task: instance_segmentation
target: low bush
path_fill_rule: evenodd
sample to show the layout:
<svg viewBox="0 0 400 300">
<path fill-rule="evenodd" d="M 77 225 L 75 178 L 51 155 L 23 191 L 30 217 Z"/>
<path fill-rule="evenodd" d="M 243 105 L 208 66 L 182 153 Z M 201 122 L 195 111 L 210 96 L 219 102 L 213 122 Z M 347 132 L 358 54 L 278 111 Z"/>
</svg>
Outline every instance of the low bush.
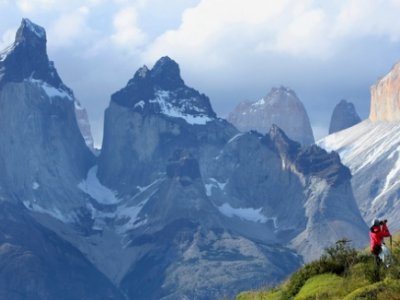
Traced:
<svg viewBox="0 0 400 300">
<path fill-rule="evenodd" d="M 331 273 L 339 275 L 342 275 L 347 272 L 352 265 L 357 262 L 357 251 L 349 246 L 349 240 L 338 240 L 334 246 L 326 249 L 325 254 L 321 256 L 321 258 L 304 266 L 304 267 L 293 274 L 288 284 L 285 297 L 289 299 L 297 294 L 308 279 L 316 275 L 327 273 Z"/>
</svg>

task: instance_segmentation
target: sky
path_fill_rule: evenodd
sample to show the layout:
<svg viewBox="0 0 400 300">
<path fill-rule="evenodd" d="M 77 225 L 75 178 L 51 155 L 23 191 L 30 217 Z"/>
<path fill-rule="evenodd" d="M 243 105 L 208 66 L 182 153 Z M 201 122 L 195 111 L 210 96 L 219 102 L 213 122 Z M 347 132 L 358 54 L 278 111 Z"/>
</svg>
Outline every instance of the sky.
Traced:
<svg viewBox="0 0 400 300">
<path fill-rule="evenodd" d="M 101 146 L 104 110 L 108 107 L 111 94 L 124 87 L 138 68 L 145 65 L 151 68 L 160 57 L 168 55 L 180 65 L 182 76 L 186 84 L 209 96 L 214 109 L 220 117 L 226 117 L 239 102 L 246 100 L 255 101 L 268 94 L 272 87 L 284 85 L 294 90 L 307 109 L 316 140 L 327 134 L 332 110 L 342 98 L 353 102 L 362 119 L 369 117 L 370 87 L 379 78 L 385 75 L 400 58 L 400 0 L 334 0 L 328 1 L 294 0 L 68 0 L 0 0 L 0 50 L 12 43 L 22 18 L 27 18 L 46 29 L 48 52 L 65 84 L 72 88 L 75 95 L 88 112 L 96 145 Z"/>
</svg>

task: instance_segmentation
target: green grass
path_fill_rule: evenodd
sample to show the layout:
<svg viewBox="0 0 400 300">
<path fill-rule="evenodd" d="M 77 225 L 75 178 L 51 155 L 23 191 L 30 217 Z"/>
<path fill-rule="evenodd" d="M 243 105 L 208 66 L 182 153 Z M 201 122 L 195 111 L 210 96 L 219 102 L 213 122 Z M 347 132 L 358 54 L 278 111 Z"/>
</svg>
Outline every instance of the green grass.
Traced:
<svg viewBox="0 0 400 300">
<path fill-rule="evenodd" d="M 267 291 L 263 292 L 245 292 L 238 295 L 237 300 L 281 300 L 282 298 L 282 292 L 280 291 Z"/>
<path fill-rule="evenodd" d="M 335 274 L 331 274 L 327 273 L 325 274 L 317 275 L 307 280 L 306 282 L 295 297 L 294 300 L 325 299 L 335 297 L 340 300 L 345 295 L 340 295 L 340 291 L 342 290 L 344 280 L 345 279 Z"/>
<path fill-rule="evenodd" d="M 236 300 L 328 300 L 332 299 L 359 300 L 400 300 L 400 243 L 395 241 L 392 249 L 393 261 L 392 265 L 388 268 L 381 266 L 379 269 L 375 264 L 374 259 L 368 250 L 358 251 L 349 247 L 346 241 L 338 241 L 335 245 L 328 249 L 325 254 L 319 259 L 306 265 L 297 271 L 283 284 L 270 290 L 260 291 L 243 292 L 237 296 Z"/>
</svg>

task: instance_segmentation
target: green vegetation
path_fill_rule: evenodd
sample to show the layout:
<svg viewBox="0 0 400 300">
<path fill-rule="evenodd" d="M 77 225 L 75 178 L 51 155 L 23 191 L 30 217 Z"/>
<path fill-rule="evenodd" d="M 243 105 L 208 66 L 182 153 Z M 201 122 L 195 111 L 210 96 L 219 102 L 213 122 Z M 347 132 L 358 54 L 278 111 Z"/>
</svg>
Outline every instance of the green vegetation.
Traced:
<svg viewBox="0 0 400 300">
<path fill-rule="evenodd" d="M 334 246 L 327 249 L 325 254 L 318 260 L 307 264 L 296 272 L 283 284 L 273 289 L 265 291 L 255 291 L 242 293 L 237 296 L 236 300 L 317 300 L 321 299 L 326 300 L 332 299 L 359 300 L 367 300 L 400 299 L 400 243 L 394 242 L 392 251 L 393 259 L 392 263 L 388 268 L 382 265 L 377 266 L 373 257 L 368 250 L 358 251 L 350 247 L 345 239 L 337 242 Z"/>
</svg>

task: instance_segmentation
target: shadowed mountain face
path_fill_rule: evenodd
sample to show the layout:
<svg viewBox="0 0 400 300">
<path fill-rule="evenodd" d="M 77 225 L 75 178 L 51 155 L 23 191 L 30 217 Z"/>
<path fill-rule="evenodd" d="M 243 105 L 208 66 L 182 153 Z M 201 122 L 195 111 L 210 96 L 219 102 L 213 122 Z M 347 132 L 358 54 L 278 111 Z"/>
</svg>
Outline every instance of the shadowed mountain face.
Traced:
<svg viewBox="0 0 400 300">
<path fill-rule="evenodd" d="M 16 206 L 2 202 L 0 206 L 0 295 L 1 299 L 17 300 L 32 299 L 42 300 L 61 299 L 125 299 L 122 295 L 109 281 L 106 277 L 102 274 L 74 247 L 63 240 L 53 232 L 39 224 L 28 215 L 22 206 Z"/>
<path fill-rule="evenodd" d="M 78 127 L 75 115 L 75 109 L 76 101 L 71 90 L 63 84 L 52 62 L 48 60 L 46 49 L 46 35 L 44 29 L 34 24 L 27 19 L 23 19 L 20 27 L 17 32 L 15 43 L 0 55 L 0 158 L 0 166 L 3 171 L 0 177 L 4 189 L 8 190 L 13 197 L 31 208 L 51 210 L 55 213 L 68 214 L 71 210 L 78 209 L 82 204 L 74 186 L 80 182 L 86 175 L 88 169 L 94 162 L 94 157 L 87 148 Z M 60 207 L 59 203 L 63 203 L 64 207 Z"/>
<path fill-rule="evenodd" d="M 330 124 L 329 130 L 329 134 L 331 134 L 348 128 L 357 124 L 361 122 L 361 120 L 355 109 L 354 104 L 345 100 L 341 100 L 335 107 L 332 114 Z"/>
<path fill-rule="evenodd" d="M 28 20 L 23 20 L 14 45 L 1 54 L 0 119 L 0 198 L 4 207 L 0 216 L 1 230 L 0 261 L 5 270 L 16 269 L 12 276 L 0 272 L 0 284 L 4 283 L 7 299 L 36 299 L 120 299 L 122 292 L 127 299 L 208 299 L 233 295 L 242 290 L 279 282 L 304 262 L 319 256 L 325 247 L 346 236 L 360 246 L 365 240 L 366 227 L 355 204 L 350 184 L 350 171 L 341 163 L 337 153 L 329 153 L 315 146 L 305 147 L 287 137 L 283 130 L 274 125 L 265 135 L 254 132 L 240 133 L 230 123 L 217 117 L 207 97 L 186 85 L 180 76 L 178 64 L 168 57 L 161 58 L 152 68 L 140 68 L 124 88 L 113 94 L 105 115 L 103 148 L 97 161 L 86 146 L 77 124 L 74 111 L 78 106 L 71 90 L 63 85 L 45 51 L 45 31 Z M 21 46 L 29 47 L 17 61 L 13 59 Z M 11 295 L 17 289 L 21 289 L 22 295 Z M 36 62 L 29 61 L 40 56 Z M 21 282 L 29 283 L 23 288 Z"/>
</svg>

